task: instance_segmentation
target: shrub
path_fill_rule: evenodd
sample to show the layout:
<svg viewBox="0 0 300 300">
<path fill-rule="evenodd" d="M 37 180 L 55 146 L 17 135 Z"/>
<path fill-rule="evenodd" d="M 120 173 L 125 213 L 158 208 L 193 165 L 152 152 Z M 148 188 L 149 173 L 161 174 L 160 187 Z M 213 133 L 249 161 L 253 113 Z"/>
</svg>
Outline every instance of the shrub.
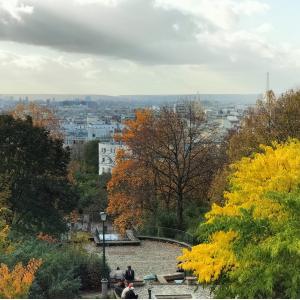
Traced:
<svg viewBox="0 0 300 300">
<path fill-rule="evenodd" d="M 88 255 L 85 250 L 79 247 L 76 247 L 71 244 L 47 243 L 49 242 L 32 239 L 21 243 L 16 248 L 14 252 L 4 258 L 6 262 L 9 266 L 13 266 L 18 262 L 25 264 L 33 257 L 42 259 L 43 263 L 37 272 L 36 277 L 31 287 L 29 294 L 29 298 L 78 298 L 80 290 L 86 290 L 99 289 L 102 277 L 106 276 L 110 269 L 106 266 L 104 269 L 101 258 L 96 255 Z"/>
<path fill-rule="evenodd" d="M 96 255 L 92 255 L 87 258 L 86 262 L 82 264 L 80 269 L 81 285 L 81 289 L 84 290 L 99 290 L 101 287 L 101 280 L 103 277 L 108 278 L 110 269 L 106 266 L 105 268 L 103 265 L 102 259 Z"/>
</svg>

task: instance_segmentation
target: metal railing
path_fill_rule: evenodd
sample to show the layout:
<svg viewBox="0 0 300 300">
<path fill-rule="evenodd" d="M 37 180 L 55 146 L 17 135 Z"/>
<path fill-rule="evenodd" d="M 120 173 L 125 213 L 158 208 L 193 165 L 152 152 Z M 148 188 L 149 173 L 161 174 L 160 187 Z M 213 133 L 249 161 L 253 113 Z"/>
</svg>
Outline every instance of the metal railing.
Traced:
<svg viewBox="0 0 300 300">
<path fill-rule="evenodd" d="M 176 241 L 185 243 L 189 245 L 194 245 L 195 241 L 194 237 L 190 234 L 184 231 L 166 227 L 153 227 L 155 226 L 151 227 L 139 228 L 135 229 L 135 235 L 138 236 L 147 236 L 154 237 L 171 239 Z"/>
</svg>

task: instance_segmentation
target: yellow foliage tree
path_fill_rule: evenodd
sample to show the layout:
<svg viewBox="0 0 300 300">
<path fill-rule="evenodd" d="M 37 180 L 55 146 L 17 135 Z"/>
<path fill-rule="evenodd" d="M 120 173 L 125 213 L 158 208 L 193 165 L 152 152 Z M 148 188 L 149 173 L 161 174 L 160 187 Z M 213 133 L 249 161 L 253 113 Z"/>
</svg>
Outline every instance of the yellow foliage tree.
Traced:
<svg viewBox="0 0 300 300">
<path fill-rule="evenodd" d="M 237 233 L 233 231 L 226 232 L 222 231 L 213 234 L 210 239 L 210 243 L 204 243 L 193 247 L 192 251 L 186 250 L 188 249 L 183 249 L 183 255 L 178 258 L 185 262 L 181 265 L 187 270 L 194 270 L 194 274 L 198 277 L 200 282 L 209 283 L 218 279 L 222 272 L 230 270 L 237 265 L 237 261 L 235 256 L 231 248 L 231 242 L 237 237 Z"/>
<path fill-rule="evenodd" d="M 27 298 L 30 287 L 35 277 L 36 272 L 42 263 L 41 259 L 31 259 L 26 267 L 21 264 L 23 263 L 18 263 L 11 272 L 6 264 L 1 264 L 0 269 L 0 298 L 6 298 L 10 299 L 15 298 Z"/>
<path fill-rule="evenodd" d="M 273 146 L 261 146 L 262 153 L 257 153 L 251 158 L 243 158 L 239 161 L 231 166 L 233 173 L 229 179 L 231 187 L 229 192 L 225 192 L 226 204 L 222 207 L 214 203 L 211 210 L 206 215 L 206 222 L 203 226 L 209 226 L 213 228 L 207 243 L 203 243 L 197 246 L 193 247 L 191 251 L 185 250 L 182 256 L 178 258 L 182 263 L 182 267 L 187 270 L 192 270 L 198 278 L 200 283 L 207 283 L 216 281 L 223 272 L 227 272 L 233 268 L 238 266 L 239 262 L 236 258 L 232 249 L 234 243 L 239 237 L 238 233 L 230 229 L 230 220 L 241 220 L 243 211 L 247 211 L 252 213 L 253 218 L 251 222 L 256 222 L 256 220 L 267 220 L 272 224 L 283 224 L 289 217 L 287 212 L 279 201 L 271 201 L 269 194 L 275 192 L 289 194 L 295 192 L 299 188 L 300 180 L 300 140 L 293 139 L 283 144 L 273 143 Z M 228 219 L 227 223 L 217 223 L 224 217 Z M 224 228 L 220 231 L 220 225 Z"/>
<path fill-rule="evenodd" d="M 297 140 L 291 140 L 286 144 L 273 143 L 273 146 L 261 146 L 263 153 L 258 153 L 252 158 L 247 157 L 232 165 L 233 174 L 230 179 L 230 183 L 232 187 L 230 192 L 225 192 L 224 197 L 227 203 L 224 207 L 214 204 L 211 211 L 206 216 L 208 221 L 212 221 L 214 217 L 222 215 L 229 216 L 240 215 L 240 208 L 247 209 L 254 208 L 254 216 L 259 217 L 277 218 L 283 214 L 280 204 L 272 202 L 266 196 L 268 192 L 290 192 L 296 189 L 300 182 L 300 142 Z"/>
</svg>

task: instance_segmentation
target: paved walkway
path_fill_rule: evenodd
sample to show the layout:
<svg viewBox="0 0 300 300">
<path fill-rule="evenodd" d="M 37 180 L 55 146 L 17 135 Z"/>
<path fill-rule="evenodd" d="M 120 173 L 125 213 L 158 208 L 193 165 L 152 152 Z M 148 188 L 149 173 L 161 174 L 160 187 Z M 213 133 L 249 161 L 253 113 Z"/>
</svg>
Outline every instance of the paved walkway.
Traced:
<svg viewBox="0 0 300 300">
<path fill-rule="evenodd" d="M 160 275 L 172 273 L 176 271 L 177 258 L 181 253 L 181 247 L 173 244 L 154 241 L 143 240 L 140 246 L 112 246 L 106 248 L 107 260 L 110 267 L 113 270 L 119 267 L 123 270 L 125 270 L 129 264 L 135 270 L 136 278 L 142 280 L 145 275 L 152 274 Z M 211 298 L 208 289 L 204 289 L 200 286 L 197 291 L 194 291 L 197 286 L 178 285 L 152 285 L 152 294 L 191 294 L 196 298 Z M 143 299 L 148 298 L 148 294 L 147 290 L 149 286 L 145 286 L 140 288 L 136 288 L 137 293 L 139 294 L 139 298 Z M 93 244 L 89 244 L 86 249 L 90 252 L 98 253 L 102 255 L 102 247 L 97 247 Z"/>
</svg>

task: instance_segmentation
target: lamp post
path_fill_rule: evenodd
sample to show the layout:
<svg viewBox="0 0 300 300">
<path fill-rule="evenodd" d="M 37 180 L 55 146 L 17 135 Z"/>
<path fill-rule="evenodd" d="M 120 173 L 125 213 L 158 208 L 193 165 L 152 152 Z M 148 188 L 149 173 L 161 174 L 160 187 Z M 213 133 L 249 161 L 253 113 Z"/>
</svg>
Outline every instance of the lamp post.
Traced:
<svg viewBox="0 0 300 300">
<path fill-rule="evenodd" d="M 102 291 L 102 296 L 103 298 L 107 298 L 108 282 L 108 281 L 105 277 L 106 270 L 105 251 L 105 223 L 107 219 L 107 214 L 104 212 L 100 212 L 100 218 L 102 222 L 102 237 L 103 255 L 103 267 L 104 275 L 101 281 Z"/>
</svg>

